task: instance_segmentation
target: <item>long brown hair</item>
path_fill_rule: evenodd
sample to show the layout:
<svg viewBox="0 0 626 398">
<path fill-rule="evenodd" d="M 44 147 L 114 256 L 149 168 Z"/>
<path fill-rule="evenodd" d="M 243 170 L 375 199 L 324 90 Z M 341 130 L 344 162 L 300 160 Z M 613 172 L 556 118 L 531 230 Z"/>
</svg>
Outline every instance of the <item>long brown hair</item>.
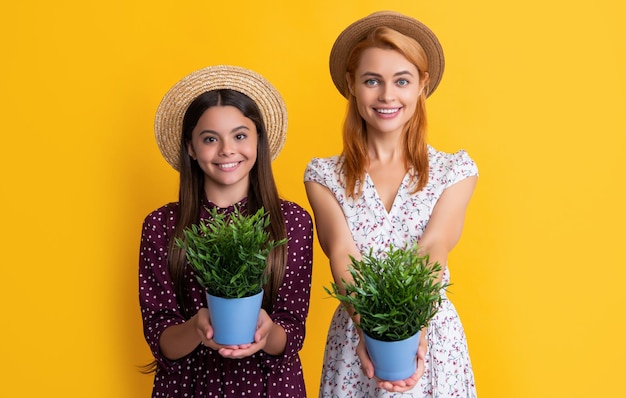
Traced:
<svg viewBox="0 0 626 398">
<path fill-rule="evenodd" d="M 184 239 L 183 230 L 191 225 L 200 221 L 201 204 L 204 196 L 204 173 L 197 162 L 188 155 L 187 148 L 192 136 L 192 132 L 203 113 L 209 108 L 215 106 L 234 106 L 255 124 L 258 136 L 257 145 L 257 160 L 250 172 L 247 210 L 248 214 L 252 214 L 262 207 L 268 212 L 270 219 L 268 230 L 271 239 L 278 240 L 286 238 L 286 231 L 278 193 L 272 171 L 268 136 L 265 125 L 258 107 L 254 101 L 244 94 L 235 90 L 221 89 L 203 93 L 190 104 L 183 119 L 179 161 L 180 179 L 178 213 L 173 236 L 170 239 L 168 253 L 168 266 L 183 314 L 187 316 L 183 298 L 186 290 L 184 274 L 187 264 L 184 251 L 175 244 L 175 238 Z M 263 308 L 269 313 L 272 309 L 272 304 L 275 300 L 284 275 L 287 256 L 286 245 L 280 245 L 269 254 L 267 271 L 270 276 L 264 290 Z"/>
<path fill-rule="evenodd" d="M 426 140 L 427 122 L 425 105 L 428 83 L 428 63 L 425 52 L 419 43 L 413 39 L 387 27 L 378 27 L 370 32 L 367 37 L 356 45 L 349 55 L 347 65 L 347 72 L 352 83 L 355 82 L 355 72 L 359 64 L 363 52 L 369 48 L 391 49 L 397 51 L 417 67 L 424 88 L 419 97 L 415 113 L 404 127 L 403 144 L 405 151 L 405 166 L 409 170 L 411 181 L 413 186 L 412 193 L 419 191 L 427 184 L 429 167 L 428 158 L 428 149 Z M 347 194 L 352 197 L 359 196 L 362 191 L 362 185 L 368 165 L 368 146 L 365 122 L 358 111 L 355 97 L 349 93 L 348 98 L 347 112 L 343 128 L 343 159 L 342 170 L 344 174 Z"/>
<path fill-rule="evenodd" d="M 169 239 L 168 254 L 168 266 L 182 314 L 187 318 L 191 317 L 185 305 L 184 297 L 186 293 L 185 272 L 187 265 L 184 251 L 174 243 L 176 238 L 184 239 L 183 230 L 193 224 L 199 222 L 204 190 L 204 173 L 196 161 L 188 155 L 187 146 L 191 140 L 192 132 L 203 113 L 209 108 L 215 106 L 234 106 L 255 124 L 258 136 L 257 145 L 257 160 L 250 172 L 247 210 L 248 214 L 254 214 L 261 206 L 269 213 L 270 219 L 269 231 L 271 240 L 279 240 L 285 238 L 286 234 L 284 219 L 280 204 L 280 200 L 271 168 L 271 157 L 266 127 L 258 107 L 254 101 L 247 96 L 235 90 L 223 89 L 206 92 L 197 97 L 188 107 L 184 116 L 181 134 L 179 163 L 180 177 L 178 211 L 173 236 Z M 285 272 L 287 257 L 286 245 L 282 245 L 269 252 L 267 272 L 270 276 L 264 288 L 263 307 L 270 314 Z M 158 369 L 158 364 L 155 360 L 148 364 L 140 367 L 140 372 L 147 374 L 154 372 Z"/>
</svg>

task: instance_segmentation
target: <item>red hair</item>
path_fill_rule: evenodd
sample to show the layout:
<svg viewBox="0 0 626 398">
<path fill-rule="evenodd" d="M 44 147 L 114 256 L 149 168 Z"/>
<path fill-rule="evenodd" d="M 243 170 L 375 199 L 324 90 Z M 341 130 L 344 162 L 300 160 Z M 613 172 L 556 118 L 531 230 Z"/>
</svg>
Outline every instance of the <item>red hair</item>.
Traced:
<svg viewBox="0 0 626 398">
<path fill-rule="evenodd" d="M 379 27 L 370 32 L 367 37 L 356 45 L 349 55 L 347 65 L 347 73 L 351 82 L 355 81 L 355 73 L 361 58 L 362 53 L 369 48 L 391 49 L 397 51 L 417 67 L 424 88 L 419 96 L 415 113 L 404 127 L 403 141 L 405 165 L 409 171 L 414 193 L 424 188 L 428 181 L 429 166 L 428 161 L 428 149 L 426 141 L 427 124 L 425 104 L 428 86 L 428 63 L 425 52 L 419 43 L 413 39 L 387 27 Z M 360 195 L 362 191 L 362 184 L 368 164 L 367 137 L 365 123 L 358 111 L 355 97 L 348 93 L 348 99 L 347 112 L 343 128 L 343 159 L 342 170 L 344 174 L 347 196 L 354 197 Z"/>
</svg>

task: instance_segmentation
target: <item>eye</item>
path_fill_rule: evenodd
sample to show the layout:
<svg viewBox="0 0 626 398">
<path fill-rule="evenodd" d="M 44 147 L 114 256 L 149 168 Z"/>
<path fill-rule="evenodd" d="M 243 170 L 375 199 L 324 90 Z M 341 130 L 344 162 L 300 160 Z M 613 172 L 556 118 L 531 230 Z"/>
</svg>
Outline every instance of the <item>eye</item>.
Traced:
<svg viewBox="0 0 626 398">
<path fill-rule="evenodd" d="M 367 86 L 372 87 L 377 86 L 379 83 L 380 82 L 376 79 L 372 79 L 374 78 L 365 80 L 364 84 Z"/>
<path fill-rule="evenodd" d="M 396 84 L 402 87 L 406 86 L 410 84 L 409 80 L 405 79 L 399 79 Z"/>
<path fill-rule="evenodd" d="M 235 140 L 243 140 L 247 138 L 247 135 L 243 133 L 239 133 L 235 135 Z"/>
<path fill-rule="evenodd" d="M 213 143 L 217 141 L 217 138 L 212 136 L 205 136 L 202 141 L 204 143 Z"/>
</svg>

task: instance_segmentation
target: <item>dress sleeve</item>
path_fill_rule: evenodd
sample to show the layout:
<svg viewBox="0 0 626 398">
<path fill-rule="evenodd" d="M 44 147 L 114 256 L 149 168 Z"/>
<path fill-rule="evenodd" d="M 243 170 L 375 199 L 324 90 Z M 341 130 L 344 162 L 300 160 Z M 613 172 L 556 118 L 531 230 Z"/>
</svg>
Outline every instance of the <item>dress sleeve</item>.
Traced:
<svg viewBox="0 0 626 398">
<path fill-rule="evenodd" d="M 448 155 L 447 170 L 445 177 L 444 187 L 447 188 L 462 180 L 471 176 L 478 176 L 478 169 L 476 164 L 473 159 L 469 156 L 465 150 L 459 150 L 458 152 Z"/>
<path fill-rule="evenodd" d="M 323 172 L 322 162 L 320 158 L 313 158 L 308 164 L 305 170 L 304 177 L 304 182 L 313 181 L 324 185 L 324 170 Z"/>
<path fill-rule="evenodd" d="M 341 186 L 341 176 L 342 158 L 338 156 L 332 156 L 334 157 L 322 158 L 313 158 L 308 164 L 305 170 L 304 177 L 304 182 L 312 181 L 320 184 L 328 188 L 332 189 L 337 186 Z"/>
<path fill-rule="evenodd" d="M 144 335 L 154 357 L 160 365 L 168 371 L 176 370 L 180 361 L 170 361 L 162 355 L 159 346 L 159 340 L 162 332 L 169 326 L 183 323 L 185 320 L 179 309 L 171 278 L 167 266 L 167 257 L 169 237 L 174 224 L 174 211 L 165 206 L 148 215 L 144 220 L 141 239 L 139 261 L 139 298 L 143 324 Z"/>
<path fill-rule="evenodd" d="M 283 202 L 283 209 L 288 239 L 288 255 L 284 278 L 275 303 L 271 317 L 274 322 L 282 326 L 285 330 L 287 339 L 284 353 L 279 356 L 273 356 L 263 353 L 265 365 L 272 369 L 288 365 L 292 365 L 303 345 L 305 336 L 305 328 L 309 307 L 312 272 L 313 250 L 313 228 L 312 219 L 309 213 L 298 205 L 290 202 Z"/>
</svg>

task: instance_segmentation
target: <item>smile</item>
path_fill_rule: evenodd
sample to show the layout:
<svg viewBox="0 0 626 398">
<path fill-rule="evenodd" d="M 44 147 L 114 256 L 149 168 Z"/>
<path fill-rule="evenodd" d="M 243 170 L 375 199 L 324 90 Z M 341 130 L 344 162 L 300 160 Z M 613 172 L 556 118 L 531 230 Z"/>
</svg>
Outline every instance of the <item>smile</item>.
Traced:
<svg viewBox="0 0 626 398">
<path fill-rule="evenodd" d="M 233 162 L 231 163 L 217 164 L 217 166 L 219 169 L 226 170 L 232 169 L 238 166 L 239 162 Z"/>
<path fill-rule="evenodd" d="M 392 114 L 396 113 L 401 109 L 399 108 L 375 108 L 375 110 L 377 113 L 386 114 Z"/>
</svg>

